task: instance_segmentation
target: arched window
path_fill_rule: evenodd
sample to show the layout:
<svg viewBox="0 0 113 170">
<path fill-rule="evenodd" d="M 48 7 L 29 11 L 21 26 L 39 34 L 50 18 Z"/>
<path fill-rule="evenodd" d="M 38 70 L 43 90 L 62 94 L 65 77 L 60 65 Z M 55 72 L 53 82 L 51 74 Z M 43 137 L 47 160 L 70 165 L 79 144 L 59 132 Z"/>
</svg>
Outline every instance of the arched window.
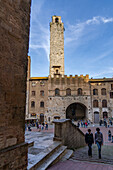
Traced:
<svg viewBox="0 0 113 170">
<path fill-rule="evenodd" d="M 107 107 L 107 101 L 106 100 L 102 100 L 102 107 Z"/>
<path fill-rule="evenodd" d="M 113 84 L 111 84 L 111 90 L 113 90 Z"/>
<path fill-rule="evenodd" d="M 98 89 L 93 89 L 93 95 L 98 95 Z"/>
<path fill-rule="evenodd" d="M 107 112 L 103 112 L 103 118 L 108 118 L 108 113 Z"/>
<path fill-rule="evenodd" d="M 42 89 L 40 92 L 41 97 L 42 96 L 44 96 L 44 91 Z"/>
<path fill-rule="evenodd" d="M 71 95 L 71 90 L 72 89 L 68 88 L 66 90 L 66 95 L 69 96 Z"/>
<path fill-rule="evenodd" d="M 40 103 L 40 107 L 44 107 L 44 102 L 42 100 Z"/>
<path fill-rule="evenodd" d="M 32 108 L 35 107 L 35 102 L 33 101 L 31 101 L 31 106 Z"/>
<path fill-rule="evenodd" d="M 78 95 L 82 95 L 82 89 L 80 87 L 78 90 Z"/>
<path fill-rule="evenodd" d="M 59 96 L 60 95 L 60 91 L 57 87 L 55 90 L 55 96 Z"/>
<path fill-rule="evenodd" d="M 55 22 L 58 23 L 59 19 L 57 18 L 55 18 Z"/>
<path fill-rule="evenodd" d="M 93 103 L 93 107 L 98 107 L 98 100 L 94 100 Z"/>
<path fill-rule="evenodd" d="M 56 71 L 56 74 L 58 74 L 58 68 Z"/>
<path fill-rule="evenodd" d="M 103 88 L 101 90 L 101 95 L 106 95 L 106 90 L 107 89 Z"/>
</svg>

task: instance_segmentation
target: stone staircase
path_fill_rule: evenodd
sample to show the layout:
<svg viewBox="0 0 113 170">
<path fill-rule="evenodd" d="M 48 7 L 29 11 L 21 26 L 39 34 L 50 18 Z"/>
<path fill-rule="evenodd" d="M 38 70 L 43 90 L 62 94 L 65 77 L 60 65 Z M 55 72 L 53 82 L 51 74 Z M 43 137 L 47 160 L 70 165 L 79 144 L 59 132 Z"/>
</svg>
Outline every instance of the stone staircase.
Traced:
<svg viewBox="0 0 113 170">
<path fill-rule="evenodd" d="M 67 147 L 68 146 L 63 146 L 61 142 L 56 142 L 56 140 L 53 144 L 44 150 L 42 151 L 44 152 L 39 152 L 38 155 L 35 151 L 37 150 L 32 146 L 30 149 L 30 154 L 28 151 L 28 170 L 45 170 L 52 165 L 59 161 L 63 161 L 68 159 L 73 155 L 73 151 L 72 150 L 68 150 Z"/>
</svg>

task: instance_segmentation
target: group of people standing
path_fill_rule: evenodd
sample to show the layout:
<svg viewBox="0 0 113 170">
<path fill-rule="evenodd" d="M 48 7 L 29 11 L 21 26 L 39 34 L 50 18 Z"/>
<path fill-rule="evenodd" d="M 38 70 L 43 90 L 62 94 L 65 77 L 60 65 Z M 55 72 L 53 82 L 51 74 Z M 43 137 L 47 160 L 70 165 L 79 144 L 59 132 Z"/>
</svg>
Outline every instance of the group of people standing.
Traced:
<svg viewBox="0 0 113 170">
<path fill-rule="evenodd" d="M 98 150 L 98 154 L 100 160 L 101 158 L 101 147 L 103 144 L 103 134 L 101 133 L 99 128 L 96 128 L 95 139 L 95 144 L 97 144 Z M 92 145 L 94 142 L 93 133 L 91 133 L 91 129 L 88 129 L 88 131 L 85 135 L 85 141 L 88 146 L 88 155 L 92 157 Z"/>
<path fill-rule="evenodd" d="M 102 124 L 107 128 L 108 127 L 113 125 L 111 124 L 113 124 L 111 119 L 110 119 L 107 121 L 104 117 L 104 120 L 100 120 L 99 123 L 100 126 L 102 126 Z"/>
<path fill-rule="evenodd" d="M 79 121 L 78 120 L 77 126 L 80 127 L 80 126 L 85 128 L 89 127 L 87 126 L 91 124 L 90 120 L 82 121 L 83 120 Z"/>
<path fill-rule="evenodd" d="M 39 131 L 44 130 L 45 127 L 45 130 L 48 130 L 48 123 L 47 122 L 43 123 L 45 122 L 41 123 L 36 122 L 36 126 L 38 130 L 39 128 Z"/>
<path fill-rule="evenodd" d="M 26 130 L 31 131 L 32 130 L 31 127 L 35 127 L 36 126 L 38 130 L 38 131 L 45 130 L 43 129 L 48 130 L 48 123 L 47 122 L 43 123 L 45 122 L 41 123 L 39 123 L 38 120 L 35 124 L 34 122 L 32 123 L 27 123 L 29 124 L 25 123 L 25 132 Z"/>
</svg>

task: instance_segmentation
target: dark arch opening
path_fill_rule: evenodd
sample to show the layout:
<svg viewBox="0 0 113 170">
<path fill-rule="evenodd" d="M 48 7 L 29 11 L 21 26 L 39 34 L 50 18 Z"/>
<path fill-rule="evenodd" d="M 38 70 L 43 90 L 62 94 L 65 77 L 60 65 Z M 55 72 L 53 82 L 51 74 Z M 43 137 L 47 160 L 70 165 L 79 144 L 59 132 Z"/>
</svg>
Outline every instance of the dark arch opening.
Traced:
<svg viewBox="0 0 113 170">
<path fill-rule="evenodd" d="M 55 22 L 58 23 L 59 19 L 57 18 L 55 18 Z"/>
<path fill-rule="evenodd" d="M 76 120 L 74 121 L 84 119 L 86 118 L 86 111 L 87 109 L 85 105 L 80 103 L 74 103 L 72 104 L 71 104 L 67 107 L 66 112 L 66 117 L 67 119 Z"/>
</svg>

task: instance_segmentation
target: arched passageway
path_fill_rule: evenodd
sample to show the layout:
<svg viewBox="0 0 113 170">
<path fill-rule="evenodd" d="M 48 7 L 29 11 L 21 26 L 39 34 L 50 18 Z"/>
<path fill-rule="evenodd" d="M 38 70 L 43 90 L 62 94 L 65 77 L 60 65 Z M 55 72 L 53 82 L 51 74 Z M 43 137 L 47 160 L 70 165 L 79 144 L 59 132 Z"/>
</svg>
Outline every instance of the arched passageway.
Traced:
<svg viewBox="0 0 113 170">
<path fill-rule="evenodd" d="M 80 103 L 74 103 L 72 104 L 71 104 L 67 107 L 66 112 L 66 117 L 67 119 L 71 119 L 72 121 L 72 119 L 76 121 L 77 120 L 83 119 L 86 118 L 86 111 L 87 109 L 85 105 Z"/>
</svg>

